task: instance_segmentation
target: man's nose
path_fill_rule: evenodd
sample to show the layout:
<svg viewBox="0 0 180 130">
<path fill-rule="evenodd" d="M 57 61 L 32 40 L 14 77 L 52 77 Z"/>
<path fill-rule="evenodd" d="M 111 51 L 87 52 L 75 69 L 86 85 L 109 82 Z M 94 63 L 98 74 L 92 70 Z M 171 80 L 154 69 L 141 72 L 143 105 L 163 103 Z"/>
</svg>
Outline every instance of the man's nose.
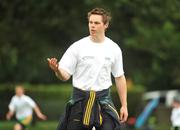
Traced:
<svg viewBox="0 0 180 130">
<path fill-rule="evenodd" d="M 94 28 L 95 26 L 94 22 L 93 24 L 92 22 L 91 27 Z"/>
</svg>

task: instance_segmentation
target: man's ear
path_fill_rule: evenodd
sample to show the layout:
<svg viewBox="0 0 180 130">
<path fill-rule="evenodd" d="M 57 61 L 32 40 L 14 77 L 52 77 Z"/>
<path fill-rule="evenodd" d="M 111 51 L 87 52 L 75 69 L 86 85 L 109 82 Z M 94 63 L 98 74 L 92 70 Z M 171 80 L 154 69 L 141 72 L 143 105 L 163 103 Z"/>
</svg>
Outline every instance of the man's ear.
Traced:
<svg viewBox="0 0 180 130">
<path fill-rule="evenodd" d="M 105 30 L 109 27 L 109 23 L 106 23 L 105 26 Z"/>
</svg>

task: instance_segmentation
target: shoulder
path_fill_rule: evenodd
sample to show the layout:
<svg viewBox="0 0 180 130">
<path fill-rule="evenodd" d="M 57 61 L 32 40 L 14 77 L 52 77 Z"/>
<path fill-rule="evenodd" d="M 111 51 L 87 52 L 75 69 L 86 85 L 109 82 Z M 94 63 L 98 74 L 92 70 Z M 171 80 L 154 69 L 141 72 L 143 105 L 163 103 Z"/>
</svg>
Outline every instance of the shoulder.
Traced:
<svg viewBox="0 0 180 130">
<path fill-rule="evenodd" d="M 18 99 L 16 95 L 14 95 L 11 99 L 11 101 L 14 101 Z"/>
<path fill-rule="evenodd" d="M 109 47 L 110 48 L 115 51 L 120 51 L 121 53 L 121 49 L 119 45 L 109 38 L 107 36 L 106 39 L 105 39 L 107 44 Z"/>
<path fill-rule="evenodd" d="M 78 47 L 84 45 L 84 43 L 88 42 L 89 41 L 89 37 L 87 36 L 88 37 L 84 37 L 73 43 L 71 46 L 76 47 L 77 46 Z"/>
<path fill-rule="evenodd" d="M 67 49 L 70 51 L 70 50 L 74 52 L 78 52 L 77 51 L 82 49 L 83 48 L 88 44 L 85 44 L 89 42 L 89 37 L 85 37 L 83 38 L 82 38 L 70 45 L 71 46 Z"/>
<path fill-rule="evenodd" d="M 23 95 L 23 99 L 28 100 L 32 100 L 32 98 L 31 97 L 27 95 Z"/>
</svg>

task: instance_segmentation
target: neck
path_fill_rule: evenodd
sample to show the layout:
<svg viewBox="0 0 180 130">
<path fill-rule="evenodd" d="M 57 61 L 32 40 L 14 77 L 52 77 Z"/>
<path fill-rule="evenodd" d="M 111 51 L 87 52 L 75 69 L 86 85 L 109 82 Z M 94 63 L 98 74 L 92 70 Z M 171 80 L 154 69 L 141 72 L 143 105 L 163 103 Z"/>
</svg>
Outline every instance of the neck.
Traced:
<svg viewBox="0 0 180 130">
<path fill-rule="evenodd" d="M 105 40 L 105 36 L 97 37 L 90 36 L 90 38 L 93 42 L 97 43 L 101 43 Z"/>
</svg>

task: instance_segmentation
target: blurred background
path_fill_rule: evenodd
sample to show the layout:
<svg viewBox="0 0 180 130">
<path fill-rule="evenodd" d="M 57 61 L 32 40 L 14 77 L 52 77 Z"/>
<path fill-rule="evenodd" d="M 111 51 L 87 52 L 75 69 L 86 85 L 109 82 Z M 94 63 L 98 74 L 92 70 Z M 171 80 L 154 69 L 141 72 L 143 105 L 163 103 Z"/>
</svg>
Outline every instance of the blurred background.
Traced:
<svg viewBox="0 0 180 130">
<path fill-rule="evenodd" d="M 128 86 L 128 100 L 129 118 L 127 124 L 126 129 L 142 129 L 165 130 L 170 129 L 171 125 L 170 118 L 172 100 L 174 96 L 179 94 L 180 84 L 180 0 L 127 0 L 76 0 L 72 1 L 58 0 L 1 0 L 0 3 L 0 129 L 8 130 L 12 129 L 13 122 L 6 122 L 5 115 L 8 110 L 8 105 L 11 98 L 14 94 L 14 85 L 18 83 L 23 83 L 26 89 L 26 94 L 31 96 L 38 104 L 42 110 L 48 117 L 48 121 L 44 122 L 34 119 L 34 130 L 44 130 L 55 129 L 60 116 L 62 115 L 66 103 L 70 97 L 71 91 L 71 80 L 65 83 L 57 79 L 52 71 L 48 67 L 46 58 L 50 57 L 55 57 L 59 59 L 70 45 L 75 41 L 83 37 L 88 35 L 88 29 L 87 12 L 96 7 L 102 7 L 110 11 L 112 16 L 112 20 L 106 35 L 119 44 L 123 52 L 124 68 Z M 112 97 L 118 110 L 120 106 L 114 85 L 112 88 Z M 142 118 L 143 112 L 147 110 L 148 113 Z"/>
</svg>

